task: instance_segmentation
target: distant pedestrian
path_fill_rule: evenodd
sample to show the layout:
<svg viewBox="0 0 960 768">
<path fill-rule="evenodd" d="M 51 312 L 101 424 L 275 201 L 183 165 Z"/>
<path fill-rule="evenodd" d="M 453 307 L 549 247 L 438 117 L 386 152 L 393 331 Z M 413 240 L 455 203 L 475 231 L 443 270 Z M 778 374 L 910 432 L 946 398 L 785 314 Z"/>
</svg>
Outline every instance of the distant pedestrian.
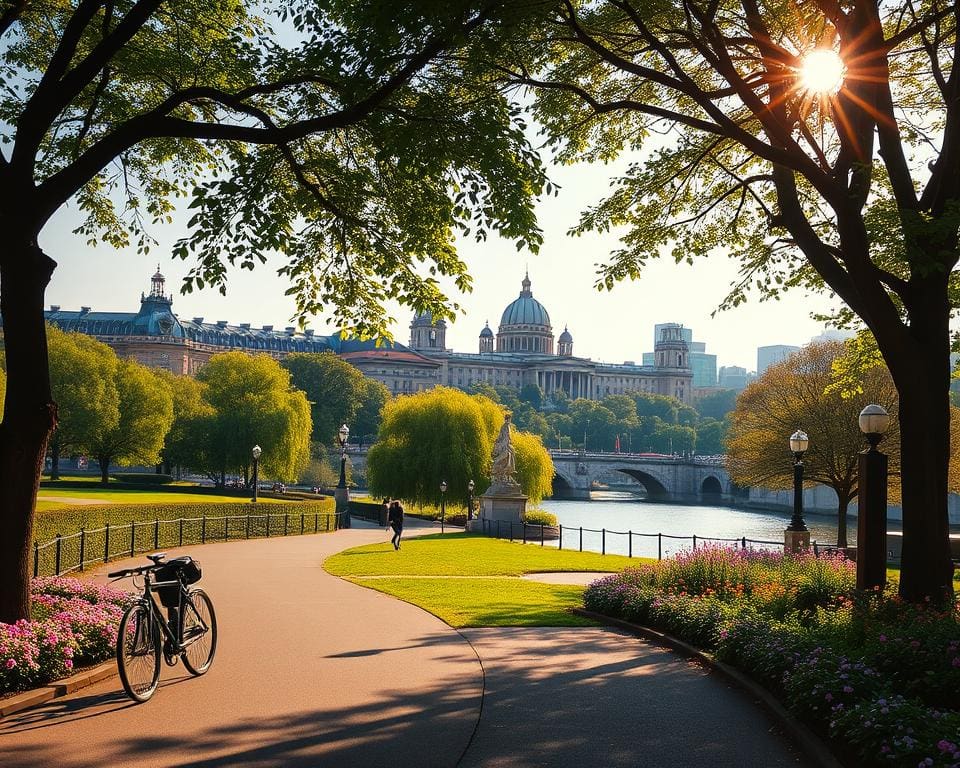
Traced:
<svg viewBox="0 0 960 768">
<path fill-rule="evenodd" d="M 397 551 L 400 547 L 400 540 L 402 532 L 404 511 L 402 506 L 399 501 L 394 500 L 390 505 L 388 517 L 389 522 L 394 532 L 391 542 Z"/>
</svg>

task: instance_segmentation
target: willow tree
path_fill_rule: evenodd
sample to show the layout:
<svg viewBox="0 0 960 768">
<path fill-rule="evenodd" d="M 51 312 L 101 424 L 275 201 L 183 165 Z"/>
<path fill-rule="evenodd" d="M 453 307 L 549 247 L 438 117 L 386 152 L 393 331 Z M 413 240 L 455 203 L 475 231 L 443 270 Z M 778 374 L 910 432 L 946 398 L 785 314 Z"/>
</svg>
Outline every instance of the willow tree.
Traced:
<svg viewBox="0 0 960 768">
<path fill-rule="evenodd" d="M 536 91 L 536 112 L 560 160 L 611 159 L 628 150 L 640 151 L 607 198 L 583 214 L 577 233 L 616 227 L 623 232 L 622 245 L 599 271 L 598 285 L 609 288 L 620 279 L 640 277 L 646 262 L 664 251 L 680 262 L 727 252 L 742 263 L 741 279 L 732 287 L 724 306 L 740 305 L 751 286 L 767 298 L 791 286 L 830 290 L 846 304 L 842 313 L 871 329 L 899 391 L 904 539 L 900 594 L 909 600 L 944 599 L 952 590 L 947 516 L 949 325 L 954 306 L 960 208 L 960 66 L 957 4 L 948 0 L 806 0 L 786 3 L 767 0 L 560 0 L 550 23 L 529 27 L 524 46 L 500 64 L 505 76 Z"/>
<path fill-rule="evenodd" d="M 453 234 L 468 231 L 481 238 L 491 231 L 534 247 L 539 241 L 531 204 L 543 183 L 542 170 L 528 147 L 518 109 L 498 92 L 465 47 L 472 38 L 488 52 L 519 11 L 512 3 L 444 0 L 384 3 L 373 0 L 297 0 L 264 4 L 250 0 L 0 0 L 0 299 L 8 376 L 0 446 L 0 622 L 29 615 L 28 565 L 33 510 L 47 439 L 58 418 L 50 389 L 43 318 L 44 292 L 56 265 L 38 242 L 52 216 L 70 201 L 84 217 L 77 233 L 92 243 L 149 250 L 152 228 L 168 222 L 179 202 L 193 213 L 176 254 L 195 261 L 185 287 L 223 286 L 229 265 L 252 268 L 273 253 L 303 315 L 327 310 L 342 327 L 370 333 L 387 328 L 386 296 L 448 319 L 455 308 L 442 296 L 437 279 L 444 276 L 461 291 L 470 288 L 470 277 L 452 245 Z"/>
<path fill-rule="evenodd" d="M 831 487 L 837 495 L 838 532 L 837 546 L 847 547 L 847 512 L 849 503 L 857 497 L 859 485 L 859 455 L 866 445 L 858 423 L 859 413 L 867 403 L 882 405 L 893 416 L 883 449 L 889 456 L 891 476 L 897 478 L 900 470 L 899 424 L 896 389 L 885 366 L 874 366 L 863 370 L 858 394 L 848 393 L 835 386 L 834 364 L 843 357 L 847 346 L 842 342 L 828 342 L 809 345 L 780 363 L 771 366 L 738 397 L 727 442 L 727 467 L 733 481 L 742 487 L 791 488 L 793 483 L 793 458 L 789 451 L 788 438 L 796 429 L 803 429 L 810 436 L 810 445 L 803 457 L 805 481 Z"/>
</svg>

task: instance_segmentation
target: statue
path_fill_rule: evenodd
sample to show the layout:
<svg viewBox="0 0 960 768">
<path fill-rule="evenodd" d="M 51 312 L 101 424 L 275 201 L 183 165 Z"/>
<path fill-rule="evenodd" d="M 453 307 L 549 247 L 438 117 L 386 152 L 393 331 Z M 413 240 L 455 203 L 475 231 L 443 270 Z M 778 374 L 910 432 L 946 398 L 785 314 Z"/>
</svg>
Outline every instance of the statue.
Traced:
<svg viewBox="0 0 960 768">
<path fill-rule="evenodd" d="M 517 485 L 514 474 L 516 468 L 515 461 L 515 452 L 511 444 L 510 434 L 511 416 L 508 412 L 494 444 L 493 450 L 492 479 L 494 483 L 512 485 Z"/>
</svg>

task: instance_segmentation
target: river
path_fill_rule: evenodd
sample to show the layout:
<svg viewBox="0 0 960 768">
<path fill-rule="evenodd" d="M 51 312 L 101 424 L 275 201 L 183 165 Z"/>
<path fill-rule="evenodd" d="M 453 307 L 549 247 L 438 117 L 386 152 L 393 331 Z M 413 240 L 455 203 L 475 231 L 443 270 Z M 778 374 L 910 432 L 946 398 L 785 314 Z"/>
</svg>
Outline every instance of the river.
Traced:
<svg viewBox="0 0 960 768">
<path fill-rule="evenodd" d="M 628 533 L 632 531 L 632 552 L 634 556 L 657 557 L 658 551 L 664 557 L 693 545 L 692 536 L 697 535 L 698 544 L 705 539 L 731 539 L 745 537 L 750 540 L 782 543 L 784 530 L 790 521 L 790 514 L 768 511 L 737 509 L 728 507 L 645 502 L 629 492 L 607 491 L 594 491 L 590 501 L 545 499 L 537 506 L 556 515 L 563 528 L 563 549 L 580 547 L 580 527 L 583 527 L 583 550 L 629 554 Z M 837 533 L 837 517 L 813 514 L 804 516 L 811 533 L 811 541 L 835 545 Z M 856 517 L 848 516 L 848 544 L 856 544 Z M 535 536 L 532 529 L 528 535 Z"/>
</svg>

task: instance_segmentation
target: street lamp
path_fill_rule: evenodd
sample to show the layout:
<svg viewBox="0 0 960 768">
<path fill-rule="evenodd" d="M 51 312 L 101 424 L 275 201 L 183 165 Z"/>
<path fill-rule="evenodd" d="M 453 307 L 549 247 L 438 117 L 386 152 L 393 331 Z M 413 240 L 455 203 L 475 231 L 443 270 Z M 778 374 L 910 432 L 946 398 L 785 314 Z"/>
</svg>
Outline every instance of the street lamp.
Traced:
<svg viewBox="0 0 960 768">
<path fill-rule="evenodd" d="M 802 458 L 809 445 L 809 439 L 806 433 L 798 429 L 789 439 L 790 448 L 795 457 L 794 470 L 794 506 L 793 515 L 788 530 L 795 531 L 808 531 L 803 518 L 803 500 L 802 496 L 803 474 L 803 465 Z"/>
<path fill-rule="evenodd" d="M 344 527 L 349 527 L 349 490 L 347 486 L 345 473 L 346 455 L 346 446 L 349 435 L 349 427 L 344 423 L 339 429 L 337 435 L 341 450 L 340 476 L 339 481 L 334 493 L 337 514 L 346 513 L 343 517 L 343 523 Z"/>
<path fill-rule="evenodd" d="M 468 489 L 468 515 L 467 517 L 468 521 L 473 519 L 473 494 L 475 487 L 475 482 L 471 479 L 468 483 L 467 487 Z"/>
<path fill-rule="evenodd" d="M 258 495 L 258 487 L 259 483 L 258 476 L 258 465 L 262 450 L 259 445 L 255 445 L 252 449 L 251 452 L 253 463 L 253 496 L 251 501 L 256 504 Z"/>
<path fill-rule="evenodd" d="M 890 416 L 882 406 L 870 403 L 861 411 L 858 421 L 861 430 L 865 435 L 870 447 L 859 454 L 858 475 L 857 589 L 883 588 L 886 582 L 886 564 L 887 542 L 886 524 L 888 459 L 886 455 L 877 449 L 890 423 Z"/>
<path fill-rule="evenodd" d="M 443 479 L 440 484 L 441 498 L 441 533 L 444 534 L 445 512 L 445 494 L 447 490 L 448 486 L 447 482 Z"/>
</svg>

